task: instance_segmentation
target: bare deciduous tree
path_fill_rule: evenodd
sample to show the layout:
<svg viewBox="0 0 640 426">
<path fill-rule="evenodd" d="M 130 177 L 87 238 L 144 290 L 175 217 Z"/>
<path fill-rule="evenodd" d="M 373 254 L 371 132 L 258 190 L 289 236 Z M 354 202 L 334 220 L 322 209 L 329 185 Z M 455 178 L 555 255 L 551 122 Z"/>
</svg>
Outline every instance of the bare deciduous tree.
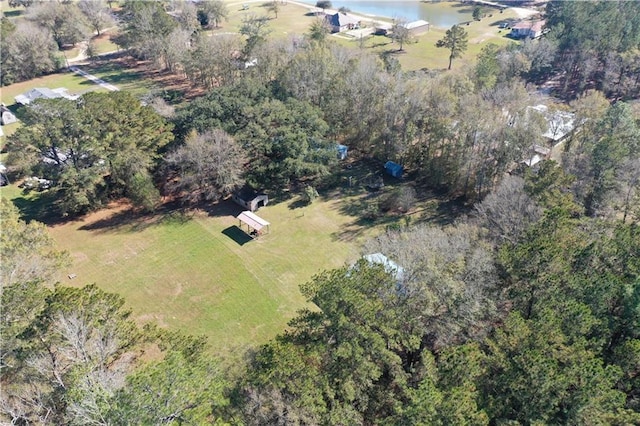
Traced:
<svg viewBox="0 0 640 426">
<path fill-rule="evenodd" d="M 411 35 L 410 31 L 407 26 L 407 20 L 403 19 L 396 19 L 394 24 L 391 30 L 391 36 L 393 40 L 399 44 L 399 51 L 403 51 L 404 44 L 408 43 L 411 39 Z"/>
<path fill-rule="evenodd" d="M 193 2 L 189 1 L 180 1 L 179 11 L 176 18 L 182 29 L 188 31 L 191 35 L 195 32 L 200 28 L 200 24 L 198 20 L 198 13 L 197 8 Z"/>
<path fill-rule="evenodd" d="M 479 229 L 468 224 L 445 229 L 417 226 L 400 231 L 388 232 L 364 244 L 363 253 L 382 253 L 402 268 L 399 289 L 408 329 L 421 330 L 424 339 L 433 348 L 479 336 L 487 331 L 489 322 L 495 313 L 495 298 L 490 297 L 497 279 L 490 247 L 481 239 Z"/>
<path fill-rule="evenodd" d="M 75 3 L 47 2 L 42 3 L 31 7 L 27 10 L 27 18 L 50 31 L 59 48 L 61 48 L 65 45 L 75 44 L 85 39 L 89 36 L 87 23 L 83 14 Z"/>
<path fill-rule="evenodd" d="M 229 84 L 233 82 L 238 74 L 240 66 L 245 64 L 239 54 L 243 42 L 235 35 L 225 35 L 210 36 L 200 35 L 195 43 L 185 70 L 190 79 L 208 88 L 221 86 Z"/>
<path fill-rule="evenodd" d="M 506 176 L 493 192 L 486 196 L 484 200 L 476 206 L 476 215 L 483 226 L 487 228 L 491 237 L 498 243 L 508 242 L 516 243 L 525 230 L 533 223 L 539 219 L 541 214 L 541 208 L 524 192 L 524 179 L 514 176 Z"/>
<path fill-rule="evenodd" d="M 99 36 L 102 30 L 114 24 L 115 22 L 108 7 L 103 0 L 81 0 L 78 4 L 79 9 L 85 16 L 91 27 L 96 33 Z"/>
<path fill-rule="evenodd" d="M 184 201 L 192 203 L 200 201 L 214 201 L 230 193 L 243 183 L 242 175 L 244 159 L 241 148 L 232 137 L 222 130 L 216 129 L 200 135 L 196 134 L 188 138 L 186 143 L 168 156 L 166 162 L 170 170 L 168 188 L 172 192 L 180 196 Z"/>
</svg>

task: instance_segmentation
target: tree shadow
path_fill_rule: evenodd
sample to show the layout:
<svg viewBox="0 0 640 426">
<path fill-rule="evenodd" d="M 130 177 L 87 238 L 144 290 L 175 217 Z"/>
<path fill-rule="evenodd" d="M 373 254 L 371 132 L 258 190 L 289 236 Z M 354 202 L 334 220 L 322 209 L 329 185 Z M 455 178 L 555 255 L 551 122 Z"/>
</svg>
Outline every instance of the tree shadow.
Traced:
<svg viewBox="0 0 640 426">
<path fill-rule="evenodd" d="M 216 217 L 229 216 L 236 217 L 243 211 L 247 209 L 233 202 L 231 198 L 228 198 L 212 204 L 204 204 L 197 206 L 200 210 L 204 211 L 211 217 Z"/>
<path fill-rule="evenodd" d="M 471 212 L 472 208 L 466 201 L 465 197 L 460 197 L 456 198 L 438 201 L 436 209 L 425 209 L 422 213 L 418 220 L 420 222 L 437 224 L 441 226 L 453 224 L 458 218 Z"/>
<path fill-rule="evenodd" d="M 95 231 L 103 233 L 110 232 L 118 232 L 127 233 L 140 232 L 154 226 L 162 224 L 182 224 L 186 223 L 192 219 L 193 213 L 185 209 L 177 208 L 173 205 L 169 205 L 151 213 L 139 211 L 132 208 L 127 208 L 123 210 L 115 212 L 109 216 L 84 225 L 79 228 L 80 230 Z"/>
<path fill-rule="evenodd" d="M 306 200 L 300 197 L 288 204 L 288 208 L 292 210 L 293 210 L 305 207 L 309 205 L 310 203 Z"/>
<path fill-rule="evenodd" d="M 253 240 L 252 238 L 237 226 L 233 225 L 226 228 L 222 231 L 222 235 L 223 234 L 231 239 L 241 246 Z"/>
<path fill-rule="evenodd" d="M 34 220 L 49 225 L 53 225 L 63 223 L 68 221 L 60 217 L 55 202 L 57 198 L 54 191 L 47 191 L 38 194 L 36 197 L 28 198 L 24 196 L 20 196 L 12 199 L 13 204 L 17 207 L 20 213 L 20 217 L 27 222 Z"/>
</svg>

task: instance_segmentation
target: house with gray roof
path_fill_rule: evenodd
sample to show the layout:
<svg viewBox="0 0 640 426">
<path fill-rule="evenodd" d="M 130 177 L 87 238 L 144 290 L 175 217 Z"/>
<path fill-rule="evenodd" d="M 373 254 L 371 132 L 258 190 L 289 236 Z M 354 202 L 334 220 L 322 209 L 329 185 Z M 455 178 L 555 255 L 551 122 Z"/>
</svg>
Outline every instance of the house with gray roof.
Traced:
<svg viewBox="0 0 640 426">
<path fill-rule="evenodd" d="M 336 12 L 338 13 L 325 15 L 324 21 L 328 26 L 331 30 L 332 33 L 340 32 L 360 28 L 361 23 L 360 19 L 342 12 Z"/>
<path fill-rule="evenodd" d="M 49 99 L 64 98 L 74 100 L 78 98 L 78 96 L 69 94 L 66 88 L 58 88 L 54 89 L 44 88 L 34 88 L 27 92 L 19 95 L 15 97 L 16 103 L 23 105 L 28 105 L 37 99 Z"/>
</svg>

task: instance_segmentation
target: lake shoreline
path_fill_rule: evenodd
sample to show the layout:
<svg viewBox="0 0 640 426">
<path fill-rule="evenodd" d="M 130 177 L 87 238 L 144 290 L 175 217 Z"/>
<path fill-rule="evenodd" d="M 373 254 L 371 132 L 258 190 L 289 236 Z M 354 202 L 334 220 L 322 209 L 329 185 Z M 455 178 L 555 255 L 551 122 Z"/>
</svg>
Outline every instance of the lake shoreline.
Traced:
<svg viewBox="0 0 640 426">
<path fill-rule="evenodd" d="M 331 9 L 326 9 L 325 13 L 337 13 L 341 7 L 347 7 L 352 15 L 381 24 L 393 23 L 397 19 L 402 19 L 411 22 L 419 20 L 426 20 L 432 28 L 447 29 L 454 25 L 459 25 L 472 21 L 472 9 L 475 4 L 458 1 L 429 2 L 420 0 L 401 1 L 351 0 L 334 1 Z M 521 19 L 526 18 L 538 13 L 536 10 L 502 5 L 495 3 L 496 7 L 513 10 Z M 305 4 L 312 10 L 320 10 L 312 0 L 298 0 L 298 4 Z"/>
</svg>

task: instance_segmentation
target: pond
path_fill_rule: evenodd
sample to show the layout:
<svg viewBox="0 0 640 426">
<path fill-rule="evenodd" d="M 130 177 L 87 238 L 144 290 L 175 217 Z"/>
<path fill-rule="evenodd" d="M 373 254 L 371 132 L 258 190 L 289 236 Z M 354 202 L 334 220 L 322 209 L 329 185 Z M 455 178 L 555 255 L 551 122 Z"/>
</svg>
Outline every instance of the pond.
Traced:
<svg viewBox="0 0 640 426">
<path fill-rule="evenodd" d="M 417 0 L 411 1 L 386 1 L 364 0 L 336 0 L 332 2 L 332 9 L 338 9 L 345 6 L 355 13 L 380 17 L 399 18 L 409 21 L 413 21 L 421 19 L 428 21 L 431 25 L 439 27 L 448 28 L 456 24 L 472 20 L 472 7 L 456 2 L 422 2 Z M 305 3 L 315 5 L 316 1 L 305 1 Z"/>
</svg>

